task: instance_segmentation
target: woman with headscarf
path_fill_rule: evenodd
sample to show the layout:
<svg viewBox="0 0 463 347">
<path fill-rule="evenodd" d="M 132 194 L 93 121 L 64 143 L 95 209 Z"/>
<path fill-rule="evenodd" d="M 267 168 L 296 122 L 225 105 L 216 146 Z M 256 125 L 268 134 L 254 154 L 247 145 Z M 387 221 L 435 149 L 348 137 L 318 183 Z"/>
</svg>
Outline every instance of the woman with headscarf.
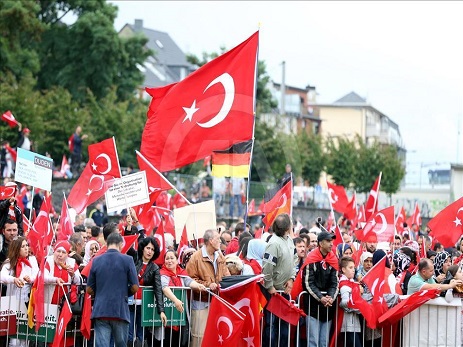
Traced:
<svg viewBox="0 0 463 347">
<path fill-rule="evenodd" d="M 437 283 L 442 283 L 446 278 L 448 270 L 451 265 L 451 254 L 446 251 L 441 251 L 443 252 L 438 252 L 434 260 L 434 271 L 435 273 L 434 278 Z"/>
<path fill-rule="evenodd" d="M 411 261 L 409 256 L 399 251 L 393 255 L 394 272 L 393 273 L 396 278 L 397 285 L 398 285 L 402 293 L 407 293 L 408 287 L 408 283 L 412 274 L 408 271 Z M 400 294 L 398 290 L 395 291 Z"/>
<path fill-rule="evenodd" d="M 360 265 L 355 277 L 359 283 L 362 279 L 371 268 L 372 268 L 373 264 L 373 254 L 369 252 L 363 252 L 360 257 Z"/>
<path fill-rule="evenodd" d="M 85 248 L 85 252 L 82 265 L 85 266 L 89 263 L 92 258 L 97 254 L 100 249 L 99 243 L 95 240 L 90 240 L 86 243 Z"/>
<path fill-rule="evenodd" d="M 186 293 L 182 292 L 181 298 L 178 298 L 174 293 L 170 287 L 189 287 L 201 291 L 205 291 L 207 288 L 202 284 L 195 281 L 189 277 L 186 271 L 179 265 L 177 255 L 174 250 L 167 250 L 164 259 L 164 264 L 160 270 L 162 290 L 164 295 L 173 302 L 177 311 L 181 312 L 188 311 L 187 303 L 188 303 Z M 187 346 L 189 334 L 185 331 L 186 327 L 171 326 L 166 327 L 166 334 L 164 338 L 164 345 L 177 346 Z"/>
<path fill-rule="evenodd" d="M 3 264 L 0 275 L 0 281 L 7 285 L 6 295 L 15 297 L 17 302 L 21 304 L 28 302 L 32 284 L 35 280 L 39 270 L 36 258 L 29 255 L 29 246 L 27 240 L 23 237 L 19 237 L 12 241 L 8 250 L 8 257 Z M 27 346 L 27 340 L 10 339 L 10 346 Z"/>
<path fill-rule="evenodd" d="M 339 259 L 340 259 L 344 256 L 352 257 L 353 251 L 351 245 L 350 245 L 346 243 L 340 243 L 336 248 L 336 252 Z"/>
<path fill-rule="evenodd" d="M 45 288 L 45 302 L 55 304 L 59 304 L 62 298 L 70 289 L 62 285 L 66 283 L 82 284 L 82 278 L 75 260 L 68 256 L 71 250 L 71 244 L 67 241 L 58 241 L 53 248 L 54 254 L 46 257 L 45 262 L 44 281 L 46 285 Z M 50 285 L 52 284 L 57 284 L 54 286 Z"/>
<path fill-rule="evenodd" d="M 252 269 L 256 275 L 261 274 L 262 272 L 262 264 L 266 246 L 267 244 L 266 242 L 260 239 L 251 239 L 248 244 L 246 256 L 243 259 L 243 263 L 248 264 Z"/>
</svg>

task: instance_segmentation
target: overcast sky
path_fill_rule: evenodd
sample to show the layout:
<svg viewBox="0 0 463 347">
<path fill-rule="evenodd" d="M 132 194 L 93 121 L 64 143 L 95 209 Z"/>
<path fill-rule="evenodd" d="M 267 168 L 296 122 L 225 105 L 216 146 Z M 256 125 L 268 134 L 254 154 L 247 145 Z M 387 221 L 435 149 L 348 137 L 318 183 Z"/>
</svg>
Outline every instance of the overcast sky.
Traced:
<svg viewBox="0 0 463 347">
<path fill-rule="evenodd" d="M 458 129 L 463 129 L 463 2 L 397 1 L 321 2 L 259 1 L 255 2 L 209 1 L 109 1 L 120 8 L 115 24 L 116 30 L 120 30 L 125 23 L 133 23 L 135 19 L 143 19 L 146 28 L 167 32 L 185 53 L 219 52 L 221 45 L 229 49 L 243 41 L 260 27 L 259 59 L 267 62 L 267 69 L 274 82 L 281 82 L 281 62 L 286 60 L 286 84 L 302 88 L 309 84 L 316 87 L 319 102 L 333 102 L 353 90 L 398 124 L 409 154 L 407 161 L 425 166 L 437 162 L 463 162 L 463 134 L 458 138 Z"/>
</svg>

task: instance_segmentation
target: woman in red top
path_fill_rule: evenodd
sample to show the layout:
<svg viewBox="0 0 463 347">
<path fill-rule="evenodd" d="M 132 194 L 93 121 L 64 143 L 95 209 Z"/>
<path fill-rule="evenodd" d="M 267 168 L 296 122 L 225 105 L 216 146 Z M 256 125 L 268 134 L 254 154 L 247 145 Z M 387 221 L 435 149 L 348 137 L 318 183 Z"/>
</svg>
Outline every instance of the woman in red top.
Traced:
<svg viewBox="0 0 463 347">
<path fill-rule="evenodd" d="M 173 302 L 177 311 L 182 312 L 185 310 L 184 303 L 187 304 L 187 297 L 185 289 L 181 291 L 180 299 L 175 295 L 170 287 L 188 287 L 195 290 L 205 291 L 206 287 L 190 278 L 187 273 L 179 264 L 176 252 L 172 250 L 167 250 L 165 254 L 164 264 L 160 271 L 161 277 L 162 290 L 165 296 Z M 169 326 L 166 332 L 164 343 L 165 346 L 187 346 L 189 334 L 185 332 L 185 327 Z M 187 338 L 179 341 L 180 336 Z M 184 330 L 182 332 L 180 328 Z"/>
</svg>

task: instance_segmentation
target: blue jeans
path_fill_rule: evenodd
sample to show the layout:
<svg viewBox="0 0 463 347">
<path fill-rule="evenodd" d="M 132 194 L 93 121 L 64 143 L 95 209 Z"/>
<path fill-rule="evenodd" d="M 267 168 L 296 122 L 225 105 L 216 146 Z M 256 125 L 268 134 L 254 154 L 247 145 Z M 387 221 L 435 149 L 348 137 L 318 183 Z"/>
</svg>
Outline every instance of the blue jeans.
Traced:
<svg viewBox="0 0 463 347">
<path fill-rule="evenodd" d="M 307 315 L 307 325 L 308 347 L 328 347 L 329 343 L 329 336 L 331 324 L 331 321 L 326 322 L 322 322 L 315 318 Z"/>
<path fill-rule="evenodd" d="M 127 340 L 129 323 L 127 321 L 119 320 L 114 320 L 94 319 L 95 342 L 95 346 L 102 347 L 109 347 L 110 345 L 111 335 L 114 339 L 115 347 L 127 347 Z"/>
<path fill-rule="evenodd" d="M 140 340 L 138 341 L 142 341 L 144 340 L 143 331 L 144 330 L 142 326 L 141 325 L 141 305 L 135 305 L 135 309 L 134 311 L 130 310 L 130 323 L 128 333 L 128 342 L 133 342 L 134 332 L 135 329 L 136 337 Z"/>
<path fill-rule="evenodd" d="M 230 200 L 229 213 L 230 217 L 233 217 L 234 208 L 235 202 L 235 200 L 238 206 L 238 217 L 243 217 L 242 212 L 242 208 L 241 195 L 239 194 L 235 194 L 237 195 L 232 195 L 230 196 Z"/>
</svg>

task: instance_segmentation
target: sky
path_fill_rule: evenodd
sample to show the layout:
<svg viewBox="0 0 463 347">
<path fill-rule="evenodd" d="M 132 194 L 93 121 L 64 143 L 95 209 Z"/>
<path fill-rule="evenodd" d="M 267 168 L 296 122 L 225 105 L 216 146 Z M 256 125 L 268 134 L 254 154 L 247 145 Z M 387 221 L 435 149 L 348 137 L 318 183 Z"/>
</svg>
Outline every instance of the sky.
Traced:
<svg viewBox="0 0 463 347">
<path fill-rule="evenodd" d="M 239 44 L 260 28 L 259 59 L 265 61 L 269 75 L 277 84 L 282 82 L 282 61 L 286 62 L 285 79 L 286 85 L 303 88 L 309 84 L 316 87 L 318 103 L 331 103 L 352 91 L 366 98 L 369 103 L 398 124 L 407 150 L 407 164 L 426 170 L 436 164 L 463 163 L 463 46 L 462 42 L 463 24 L 463 2 L 401 1 L 316 2 L 311 1 L 119 1 L 108 1 L 119 8 L 114 29 L 119 30 L 127 23 L 133 24 L 135 19 L 143 19 L 146 28 L 167 32 L 183 51 L 201 56 L 202 52 L 219 52 L 222 45 L 229 49 Z"/>
</svg>

